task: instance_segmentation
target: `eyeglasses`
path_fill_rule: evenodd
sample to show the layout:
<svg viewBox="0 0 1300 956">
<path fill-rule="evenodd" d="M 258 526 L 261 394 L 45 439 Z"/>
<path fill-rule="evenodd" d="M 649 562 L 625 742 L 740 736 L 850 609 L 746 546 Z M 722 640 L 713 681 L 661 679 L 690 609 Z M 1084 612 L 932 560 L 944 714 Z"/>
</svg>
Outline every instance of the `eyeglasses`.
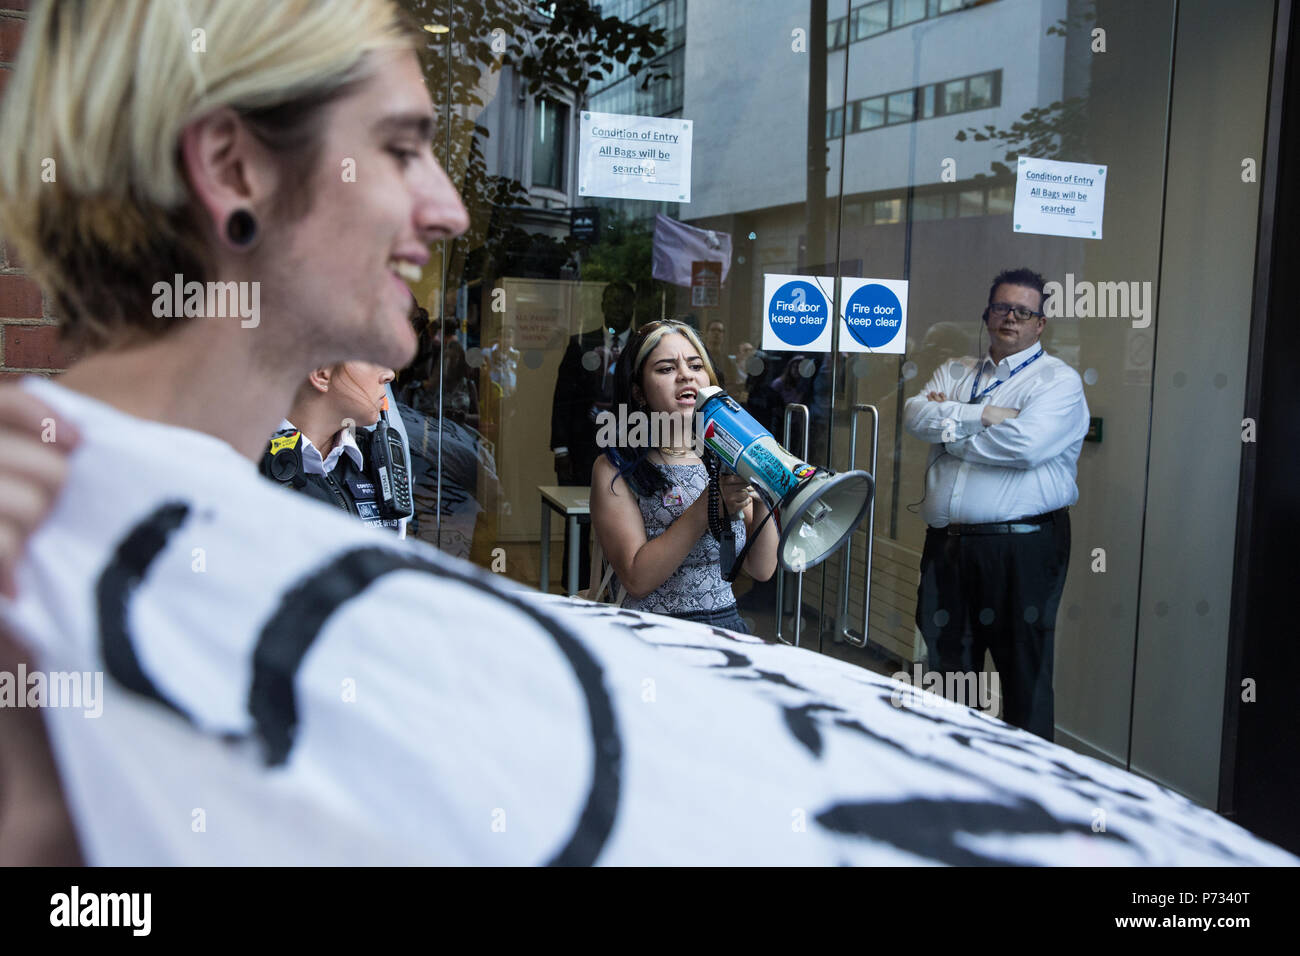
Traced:
<svg viewBox="0 0 1300 956">
<path fill-rule="evenodd" d="M 1035 319 L 1043 317 L 1044 313 L 1031 310 L 1024 307 L 999 302 L 991 304 L 988 308 L 990 313 L 995 316 L 1001 318 L 1013 313 L 1017 322 L 1022 323 Z"/>
</svg>

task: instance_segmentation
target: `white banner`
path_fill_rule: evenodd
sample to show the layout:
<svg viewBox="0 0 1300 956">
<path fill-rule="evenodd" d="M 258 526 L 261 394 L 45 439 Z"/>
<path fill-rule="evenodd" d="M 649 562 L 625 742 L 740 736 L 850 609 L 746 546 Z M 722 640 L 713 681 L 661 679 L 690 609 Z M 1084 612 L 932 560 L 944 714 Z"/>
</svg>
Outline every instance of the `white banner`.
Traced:
<svg viewBox="0 0 1300 956">
<path fill-rule="evenodd" d="M 1156 783 L 1019 730 L 967 705 L 993 706 L 992 685 L 920 669 L 886 677 L 831 657 L 687 621 L 532 592 L 419 542 L 405 541 L 259 476 L 246 458 L 213 436 L 133 416 L 36 376 L 22 384 L 78 429 L 83 443 L 70 462 L 64 491 L 17 566 L 17 600 L 0 599 L 0 623 L 32 654 L 32 667 L 0 674 L 0 708 L 39 705 L 86 863 L 94 866 L 423 865 L 793 866 L 896 865 L 1294 866 L 1297 858 Z M 818 278 L 781 276 L 814 288 L 777 297 L 816 309 Z"/>
</svg>

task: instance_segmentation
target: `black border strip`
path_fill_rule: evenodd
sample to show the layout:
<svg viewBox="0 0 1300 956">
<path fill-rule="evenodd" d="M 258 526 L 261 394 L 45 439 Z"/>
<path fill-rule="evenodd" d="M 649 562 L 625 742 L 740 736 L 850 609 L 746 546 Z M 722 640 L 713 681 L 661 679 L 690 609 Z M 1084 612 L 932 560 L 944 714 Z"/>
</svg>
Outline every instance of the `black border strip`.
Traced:
<svg viewBox="0 0 1300 956">
<path fill-rule="evenodd" d="M 1276 210 L 1281 157 L 1293 0 L 1278 0 L 1275 16 L 1261 181 L 1255 276 L 1248 350 L 1243 417 L 1261 421 L 1266 342 L 1274 282 L 1275 235 L 1280 223 Z M 1257 470 L 1256 444 L 1243 442 L 1238 486 L 1237 519 L 1229 617 L 1225 695 L 1218 792 L 1218 811 L 1231 819 L 1235 814 L 1237 764 L 1241 698 L 1240 693 L 1250 605 L 1251 552 L 1254 544 Z M 1278 274 L 1279 283 L 1287 269 L 1285 263 Z M 1279 321 L 1291 321 L 1290 317 L 1279 316 Z"/>
</svg>

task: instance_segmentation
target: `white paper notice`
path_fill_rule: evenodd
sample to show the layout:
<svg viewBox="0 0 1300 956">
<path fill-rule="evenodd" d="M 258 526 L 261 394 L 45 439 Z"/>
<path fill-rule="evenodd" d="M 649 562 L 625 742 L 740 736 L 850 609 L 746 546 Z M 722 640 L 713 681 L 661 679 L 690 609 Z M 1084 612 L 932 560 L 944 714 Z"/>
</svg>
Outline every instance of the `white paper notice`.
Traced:
<svg viewBox="0 0 1300 956">
<path fill-rule="evenodd" d="M 839 349 L 844 353 L 904 354 L 906 345 L 908 281 L 900 280 L 844 277 L 842 281 Z"/>
<path fill-rule="evenodd" d="M 1103 166 L 1019 157 L 1013 221 L 1016 232 L 1094 239 L 1101 239 L 1107 166 Z"/>
<path fill-rule="evenodd" d="M 604 197 L 689 203 L 691 198 L 692 120 L 603 113 L 586 111 L 581 114 L 579 152 L 579 194 L 585 197 Z"/>
</svg>

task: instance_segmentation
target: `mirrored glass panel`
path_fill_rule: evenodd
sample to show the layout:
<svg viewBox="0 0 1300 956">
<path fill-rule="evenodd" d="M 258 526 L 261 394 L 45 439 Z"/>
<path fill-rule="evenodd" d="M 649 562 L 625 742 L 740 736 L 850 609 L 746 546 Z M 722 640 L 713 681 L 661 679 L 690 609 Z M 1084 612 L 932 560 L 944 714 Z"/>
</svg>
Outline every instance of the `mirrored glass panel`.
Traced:
<svg viewBox="0 0 1300 956">
<path fill-rule="evenodd" d="M 535 3 L 434 4 L 406 1 L 430 35 L 429 76 L 445 122 L 439 149 L 472 214 L 470 232 L 444 248 L 416 290 L 422 353 L 398 382 L 417 456 L 418 536 L 528 585 L 571 592 L 593 585 L 589 504 L 601 413 L 613 411 L 621 351 L 646 324 L 669 318 L 692 327 L 731 397 L 800 459 L 837 470 L 875 467 L 874 509 L 851 543 L 806 573 L 737 579 L 732 593 L 749 628 L 891 673 L 927 661 L 918 603 L 932 448 L 905 428 L 906 406 L 944 366 L 975 362 L 990 351 L 990 328 L 982 319 L 993 277 L 1006 268 L 1029 267 L 1050 283 L 1041 346 L 1080 377 L 1093 421 L 1078 458 L 1069 571 L 1055 620 L 1057 723 L 1076 746 L 1120 760 L 1126 748 L 1141 504 L 1114 489 L 1142 487 L 1154 338 L 1147 326 L 1157 268 L 1173 3 L 1110 6 L 1107 25 L 1145 40 L 1095 53 L 1097 9 L 1087 0 L 891 0 L 794 4 L 763 0 L 620 0 L 585 18 Z M 846 279 L 907 282 L 906 328 L 897 351 L 825 345 L 773 334 L 772 288 L 799 277 L 833 309 L 844 306 Z M 1049 160 L 1123 171 L 1105 190 L 1105 227 L 1095 236 L 1051 234 L 1022 220 L 1016 186 L 1022 161 Z M 1107 574 L 1093 573 L 1094 546 L 1110 555 Z M 689 175 L 672 165 L 689 138 Z M 675 485 L 658 497 L 671 510 Z"/>
</svg>

